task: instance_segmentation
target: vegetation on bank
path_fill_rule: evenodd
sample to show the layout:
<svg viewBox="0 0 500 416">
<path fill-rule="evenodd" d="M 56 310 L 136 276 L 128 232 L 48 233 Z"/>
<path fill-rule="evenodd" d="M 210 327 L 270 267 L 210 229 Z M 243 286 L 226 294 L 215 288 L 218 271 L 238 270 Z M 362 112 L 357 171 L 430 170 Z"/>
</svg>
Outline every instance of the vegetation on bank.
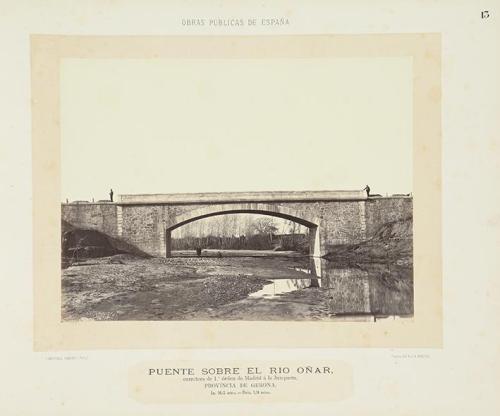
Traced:
<svg viewBox="0 0 500 416">
<path fill-rule="evenodd" d="M 253 234 L 255 235 L 227 236 L 216 236 L 212 235 L 203 237 L 190 237 L 176 238 L 172 239 L 172 250 L 195 250 L 196 248 L 226 250 L 265 250 L 288 251 L 295 251 L 303 253 L 308 253 L 309 249 L 309 243 L 308 236 L 304 234 Z"/>
<path fill-rule="evenodd" d="M 266 215 L 248 214 L 230 214 L 211 217 L 189 223 L 173 231 L 172 236 L 172 250 L 196 250 L 197 248 L 223 250 L 271 250 L 296 251 L 308 253 L 308 247 L 307 228 L 293 221 L 273 217 Z"/>
</svg>

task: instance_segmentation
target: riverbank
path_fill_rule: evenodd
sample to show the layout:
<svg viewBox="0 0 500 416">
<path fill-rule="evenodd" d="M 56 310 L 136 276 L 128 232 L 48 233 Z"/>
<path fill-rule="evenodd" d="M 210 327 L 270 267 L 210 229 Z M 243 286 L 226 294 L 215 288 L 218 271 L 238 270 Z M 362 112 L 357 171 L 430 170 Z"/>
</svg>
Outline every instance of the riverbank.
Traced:
<svg viewBox="0 0 500 416">
<path fill-rule="evenodd" d="M 411 217 L 403 220 L 386 223 L 369 239 L 363 242 L 356 244 L 350 244 L 333 246 L 330 251 L 324 258 L 337 264 L 354 265 L 358 265 L 368 263 L 391 263 L 410 267 L 413 263 L 413 222 Z"/>
</svg>

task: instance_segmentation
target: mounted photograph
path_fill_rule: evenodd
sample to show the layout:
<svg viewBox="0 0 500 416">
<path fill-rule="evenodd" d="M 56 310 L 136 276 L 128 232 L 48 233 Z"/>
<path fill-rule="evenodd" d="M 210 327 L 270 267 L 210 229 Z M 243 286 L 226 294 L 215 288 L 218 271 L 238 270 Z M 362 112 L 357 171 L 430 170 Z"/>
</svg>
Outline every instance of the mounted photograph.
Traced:
<svg viewBox="0 0 500 416">
<path fill-rule="evenodd" d="M 33 128 L 34 336 L 36 350 L 123 348 L 379 347 L 434 346 L 442 342 L 441 213 L 440 35 L 432 34 L 400 34 L 396 35 L 232 36 L 66 36 L 38 35 L 32 37 Z"/>
</svg>

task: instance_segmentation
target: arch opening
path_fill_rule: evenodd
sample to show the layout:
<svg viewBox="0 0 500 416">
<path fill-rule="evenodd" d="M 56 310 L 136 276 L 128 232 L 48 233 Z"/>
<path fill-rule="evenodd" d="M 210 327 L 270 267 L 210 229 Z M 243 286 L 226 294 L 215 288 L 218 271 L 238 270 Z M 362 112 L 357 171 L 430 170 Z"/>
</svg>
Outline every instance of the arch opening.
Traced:
<svg viewBox="0 0 500 416">
<path fill-rule="evenodd" d="M 316 219 L 308 218 L 304 218 L 286 209 L 279 210 L 274 207 L 267 209 L 264 207 L 243 208 L 235 207 L 216 210 L 211 210 L 201 209 L 189 212 L 174 218 L 170 224 L 165 224 L 164 232 L 165 234 L 165 257 L 172 257 L 172 248 L 173 244 L 172 237 L 172 233 L 176 230 L 182 227 L 195 222 L 213 217 L 228 216 L 236 214 L 250 214 L 257 217 L 272 217 L 281 219 L 298 224 L 308 229 L 307 235 L 309 248 L 309 256 L 313 256 L 320 257 L 319 221 Z"/>
</svg>

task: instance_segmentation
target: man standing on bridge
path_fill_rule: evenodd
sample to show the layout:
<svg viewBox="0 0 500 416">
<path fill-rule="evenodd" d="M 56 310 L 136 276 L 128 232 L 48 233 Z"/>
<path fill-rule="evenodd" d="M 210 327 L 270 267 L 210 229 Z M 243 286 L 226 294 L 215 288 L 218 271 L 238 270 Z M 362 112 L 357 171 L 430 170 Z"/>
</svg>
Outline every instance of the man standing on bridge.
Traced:
<svg viewBox="0 0 500 416">
<path fill-rule="evenodd" d="M 112 189 L 111 188 L 109 193 L 110 197 L 110 201 L 113 202 L 113 195 L 114 193 Z"/>
<path fill-rule="evenodd" d="M 370 193 L 370 189 L 369 185 L 365 185 L 367 186 L 363 189 L 366 190 L 368 198 Z"/>
</svg>

